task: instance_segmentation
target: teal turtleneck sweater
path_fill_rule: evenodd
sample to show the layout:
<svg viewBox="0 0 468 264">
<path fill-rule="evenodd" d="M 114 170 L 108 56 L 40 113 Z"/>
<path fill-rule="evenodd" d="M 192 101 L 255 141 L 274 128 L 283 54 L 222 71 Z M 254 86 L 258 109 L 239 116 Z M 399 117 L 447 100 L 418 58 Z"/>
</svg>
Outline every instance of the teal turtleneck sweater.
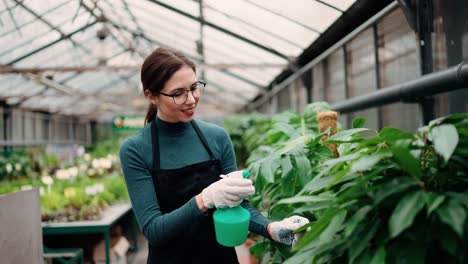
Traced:
<svg viewBox="0 0 468 264">
<path fill-rule="evenodd" d="M 199 210 L 194 197 L 181 207 L 167 214 L 161 212 L 153 185 L 152 176 L 153 156 L 151 138 L 151 126 L 149 124 L 134 135 L 126 139 L 122 144 L 120 150 L 120 157 L 124 175 L 132 206 L 138 223 L 147 240 L 154 245 L 163 245 L 166 241 L 170 241 L 186 231 L 184 227 L 188 227 L 195 219 L 208 216 Z M 203 146 L 191 123 L 169 123 L 156 118 L 159 134 L 160 156 L 160 163 L 161 169 L 172 169 L 184 167 L 188 165 L 205 161 L 210 159 L 209 154 Z M 215 157 L 221 161 L 223 175 L 237 170 L 233 147 L 228 134 L 222 127 L 199 120 L 195 120 L 208 142 L 209 146 Z M 258 212 L 248 201 L 244 200 L 241 205 L 251 212 L 251 220 L 249 230 L 265 237 L 269 237 L 266 229 L 270 221 Z"/>
</svg>

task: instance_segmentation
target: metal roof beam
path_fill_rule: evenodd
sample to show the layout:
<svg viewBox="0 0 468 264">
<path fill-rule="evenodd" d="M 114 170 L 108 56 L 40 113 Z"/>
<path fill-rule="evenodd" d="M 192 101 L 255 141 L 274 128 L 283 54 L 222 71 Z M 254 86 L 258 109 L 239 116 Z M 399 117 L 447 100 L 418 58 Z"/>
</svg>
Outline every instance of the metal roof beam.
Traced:
<svg viewBox="0 0 468 264">
<path fill-rule="evenodd" d="M 191 19 L 197 21 L 202 24 L 210 27 L 245 42 L 270 53 L 287 60 L 290 58 L 274 49 L 261 44 L 257 42 L 242 36 L 226 29 L 215 24 L 209 22 L 200 18 L 187 13 L 183 11 L 161 2 L 154 0 L 147 0 L 167 9 Z"/>
<path fill-rule="evenodd" d="M 106 66 L 66 67 L 40 67 L 26 68 L 4 67 L 0 66 L 0 74 L 25 74 L 29 73 L 34 74 L 42 73 L 47 71 L 58 72 L 75 72 L 79 73 L 93 71 L 107 71 L 111 72 L 126 71 L 138 71 L 141 69 L 141 65 L 125 65 L 123 66 Z M 245 68 L 252 69 L 279 68 L 283 68 L 287 65 L 281 64 L 274 64 L 262 63 L 256 64 L 234 63 L 221 63 L 217 64 L 216 63 L 212 64 L 197 64 L 197 69 L 215 69 L 223 71 L 232 68 L 247 69 Z M 227 74 L 231 74 L 233 73 L 227 72 L 223 72 Z M 249 82 L 246 79 L 242 81 Z M 249 83 L 251 84 L 255 86 L 255 83 Z M 231 76 L 237 78 L 239 76 Z M 123 54 L 120 51 L 119 54 Z"/>
<path fill-rule="evenodd" d="M 335 10 L 341 13 L 345 13 L 342 10 L 332 5 L 327 3 L 320 0 L 313 0 L 319 3 Z"/>
</svg>

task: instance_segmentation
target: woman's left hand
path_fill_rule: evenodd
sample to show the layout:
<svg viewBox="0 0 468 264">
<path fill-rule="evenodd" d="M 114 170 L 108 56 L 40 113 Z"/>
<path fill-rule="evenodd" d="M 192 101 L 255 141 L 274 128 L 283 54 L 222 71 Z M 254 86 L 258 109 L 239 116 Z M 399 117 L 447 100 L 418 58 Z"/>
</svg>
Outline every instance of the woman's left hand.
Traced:
<svg viewBox="0 0 468 264">
<path fill-rule="evenodd" d="M 270 223 L 267 228 L 269 234 L 272 239 L 276 241 L 286 245 L 290 245 L 294 246 L 299 238 L 298 234 L 294 234 L 295 230 L 309 223 L 309 219 L 299 216 L 295 215 L 290 217 L 286 218 L 281 221 L 278 221 Z"/>
</svg>

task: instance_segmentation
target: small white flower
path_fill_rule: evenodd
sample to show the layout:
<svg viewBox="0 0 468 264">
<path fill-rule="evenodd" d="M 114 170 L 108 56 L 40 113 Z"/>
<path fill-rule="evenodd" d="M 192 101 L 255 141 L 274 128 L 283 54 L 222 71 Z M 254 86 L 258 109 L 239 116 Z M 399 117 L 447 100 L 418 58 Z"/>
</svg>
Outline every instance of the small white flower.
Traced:
<svg viewBox="0 0 468 264">
<path fill-rule="evenodd" d="M 15 165 L 15 169 L 16 171 L 20 171 L 22 167 L 20 163 L 16 163 Z"/>
<path fill-rule="evenodd" d="M 70 175 L 68 170 L 66 169 L 59 169 L 61 170 L 57 170 L 55 175 L 57 179 L 63 180 L 67 180 L 70 179 Z"/>
<path fill-rule="evenodd" d="M 41 179 L 42 182 L 47 185 L 51 185 L 53 182 L 53 181 L 52 177 L 48 176 L 42 176 Z"/>
<path fill-rule="evenodd" d="M 90 186 L 85 187 L 85 193 L 88 195 L 95 195 L 96 193 L 96 191 L 94 185 Z"/>
<path fill-rule="evenodd" d="M 85 156 L 83 156 L 86 161 L 90 161 L 91 157 L 91 155 L 87 153 L 85 154 L 83 155 Z"/>
<path fill-rule="evenodd" d="M 100 160 L 98 159 L 93 159 L 91 163 L 93 168 L 96 169 L 100 168 L 101 167 L 100 164 Z"/>
<path fill-rule="evenodd" d="M 84 172 L 86 172 L 88 168 L 89 167 L 85 164 L 81 164 L 79 167 L 79 171 Z"/>
<path fill-rule="evenodd" d="M 68 175 L 69 173 L 70 177 L 76 177 L 78 174 L 78 168 L 76 167 L 70 167 L 68 170 Z"/>
<path fill-rule="evenodd" d="M 103 184 L 99 183 L 98 183 L 94 184 L 94 185 L 96 192 L 97 193 L 101 193 L 103 192 L 105 188 Z"/>
<path fill-rule="evenodd" d="M 9 163 L 7 163 L 6 166 L 6 170 L 8 173 L 12 172 L 13 168 L 13 166 Z"/>
<path fill-rule="evenodd" d="M 107 159 L 103 158 L 101 161 L 101 166 L 105 169 L 110 169 L 112 166 L 112 161 L 111 159 Z"/>
</svg>

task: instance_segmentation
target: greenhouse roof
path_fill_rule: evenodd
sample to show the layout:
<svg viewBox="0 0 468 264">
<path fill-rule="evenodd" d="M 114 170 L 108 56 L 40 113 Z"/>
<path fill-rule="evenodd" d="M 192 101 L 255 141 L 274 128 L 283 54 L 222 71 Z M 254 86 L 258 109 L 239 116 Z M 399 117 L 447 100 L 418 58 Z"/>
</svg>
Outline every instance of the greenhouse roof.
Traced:
<svg viewBox="0 0 468 264">
<path fill-rule="evenodd" d="M 206 92 L 199 106 L 198 116 L 214 118 L 238 111 L 264 91 L 270 83 L 347 10 L 357 0 L 298 0 L 294 1 L 278 0 L 236 0 L 226 1 L 204 0 L 134 0 L 82 0 L 78 1 L 60 0 L 6 0 L 0 2 L 0 95 L 0 100 L 15 107 L 87 117 L 100 120 L 108 120 L 114 115 L 144 114 L 147 103 L 142 93 L 139 70 L 145 57 L 158 46 L 166 47 L 182 52 L 197 64 L 197 74 L 208 83 Z"/>
</svg>

